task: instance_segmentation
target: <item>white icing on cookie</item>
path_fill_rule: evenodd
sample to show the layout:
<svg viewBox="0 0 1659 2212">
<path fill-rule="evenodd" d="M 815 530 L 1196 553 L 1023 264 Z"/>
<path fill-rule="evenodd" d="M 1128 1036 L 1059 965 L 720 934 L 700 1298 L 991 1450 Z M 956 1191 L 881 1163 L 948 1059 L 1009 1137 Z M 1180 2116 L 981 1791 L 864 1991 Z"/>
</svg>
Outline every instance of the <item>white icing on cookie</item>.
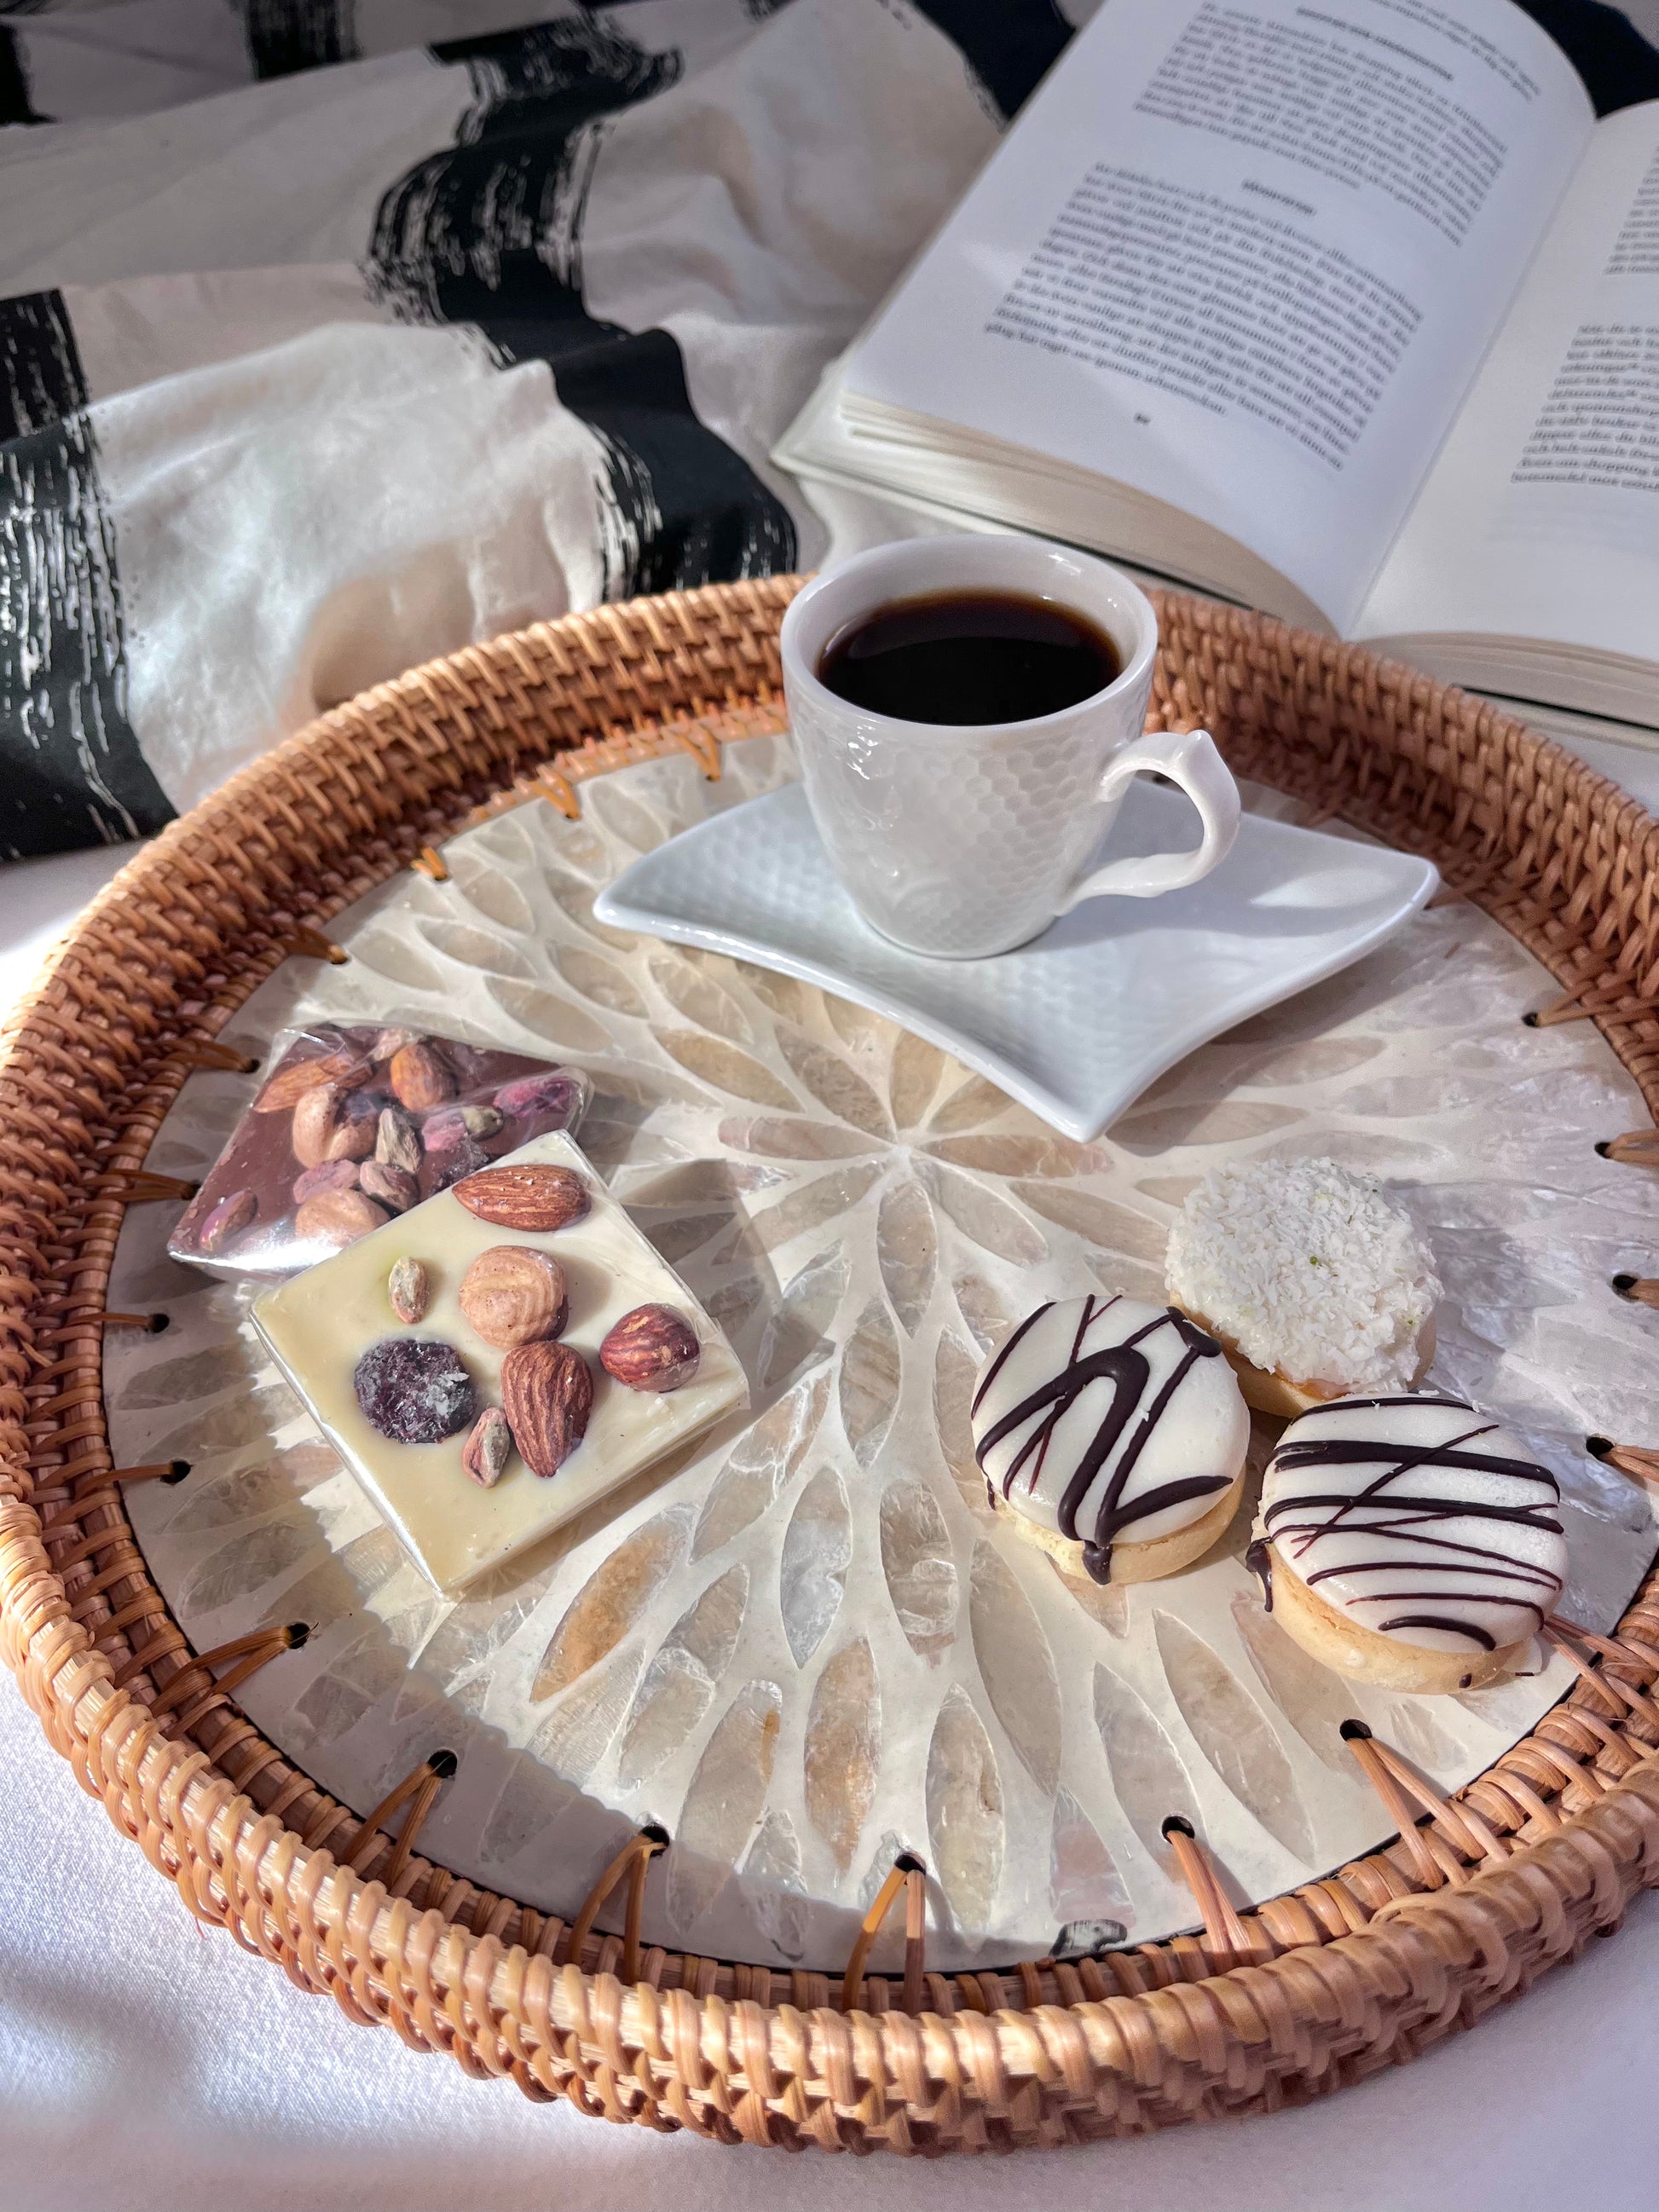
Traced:
<svg viewBox="0 0 1659 2212">
<path fill-rule="evenodd" d="M 1243 1466 L 1249 1419 L 1236 1379 L 1214 1339 L 1174 1310 L 1097 1294 L 1042 1306 L 1019 1326 L 982 1369 L 970 1413 L 976 1455 L 988 1482 L 1018 1512 L 1085 1546 L 1085 1564 L 1096 1580 L 1109 1579 L 1112 1544 L 1152 1541 L 1188 1527 L 1212 1509 Z"/>
<path fill-rule="evenodd" d="M 1455 1397 L 1431 1395 L 1344 1398 L 1303 1414 L 1286 1428 L 1266 1471 L 1258 1529 L 1272 1544 L 1272 1571 L 1296 1573 L 1319 1598 L 1362 1625 L 1409 1645 L 1443 1652 L 1496 1650 L 1526 1642 L 1559 1600 L 1567 1565 L 1557 1483 L 1498 1424 Z"/>
</svg>

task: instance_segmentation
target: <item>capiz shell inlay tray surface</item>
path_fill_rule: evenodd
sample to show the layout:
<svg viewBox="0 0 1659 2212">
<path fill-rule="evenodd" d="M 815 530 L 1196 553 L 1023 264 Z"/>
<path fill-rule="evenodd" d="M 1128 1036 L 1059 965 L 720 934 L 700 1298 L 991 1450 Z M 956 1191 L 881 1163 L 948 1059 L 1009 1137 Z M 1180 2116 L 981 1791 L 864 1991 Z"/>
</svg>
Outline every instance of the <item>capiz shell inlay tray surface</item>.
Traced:
<svg viewBox="0 0 1659 2212">
<path fill-rule="evenodd" d="M 531 805 L 449 842 L 447 884 L 403 873 L 337 918 L 345 966 L 289 962 L 240 1010 L 226 1035 L 252 1054 L 298 1014 L 441 1025 L 580 1064 L 597 1087 L 582 1148 L 731 1339 L 754 1392 L 750 1419 L 662 1475 L 648 1474 L 459 1601 L 441 1598 L 413 1568 L 258 1346 L 241 1291 L 166 1261 L 167 1206 L 128 1213 L 109 1304 L 168 1310 L 166 1336 L 111 1335 L 104 1370 L 118 1464 L 190 1457 L 190 1480 L 127 1493 L 143 1553 L 196 1650 L 299 1619 L 315 1632 L 236 1693 L 270 1737 L 360 1813 L 439 1746 L 460 1758 L 422 1833 L 420 1850 L 483 1887 L 566 1917 L 637 1824 L 659 1820 L 675 1840 L 651 1872 L 645 1937 L 704 1955 L 841 1972 L 859 1918 L 901 1847 L 928 1862 L 930 1966 L 1042 1957 L 1064 1923 L 1139 1942 L 1195 1922 L 1159 1829 L 1172 1810 L 1189 1814 L 1245 1897 L 1268 1897 L 1377 1844 L 1393 1827 L 1336 1734 L 1354 1713 L 1448 1788 L 1486 1768 L 1567 1686 L 1564 1661 L 1538 1679 L 1457 1700 L 1381 1696 L 1312 1667 L 1265 1616 L 1241 1556 L 1246 1519 L 1197 1571 L 1127 1592 L 1072 1584 L 991 1520 L 966 1438 L 966 1397 L 982 1352 L 1033 1302 L 1100 1283 L 1157 1298 L 1169 1220 L 1193 1180 L 1224 1158 L 1321 1152 L 1389 1176 L 1431 1242 L 1447 1285 L 1437 1377 L 1492 1407 L 1561 1478 L 1572 1512 L 1571 1617 L 1610 1625 L 1653 1554 L 1653 1516 L 1638 1487 L 1583 1454 L 1584 1434 L 1646 1432 L 1651 1317 L 1607 1288 L 1641 1253 L 1628 1242 L 1640 1178 L 1596 1157 L 1595 1139 L 1642 1120 L 1638 1093 L 1589 1024 L 1523 1028 L 1552 987 L 1516 941 L 1467 902 L 1419 914 L 1369 959 L 1193 1054 L 1092 1145 L 1066 1139 L 936 1047 L 846 1000 L 757 967 L 630 936 L 596 918 L 595 893 L 674 833 L 790 778 L 787 747 L 764 738 L 728 748 L 719 783 L 680 754 L 584 785 L 580 822 Z M 194 1175 L 224 1139 L 252 1079 L 193 1074 L 149 1157 L 159 1171 Z"/>
<path fill-rule="evenodd" d="M 1086 1142 L 1109 1126 L 1157 1077 L 1206 1040 L 1363 957 L 1430 900 L 1438 872 L 1424 859 L 1247 814 L 1230 855 L 1200 883 L 1152 900 L 1097 897 L 1061 917 L 1035 943 L 994 958 L 960 961 L 922 957 L 890 943 L 864 921 L 831 867 L 799 782 L 720 814 L 636 862 L 595 902 L 601 921 L 759 963 L 848 998 L 947 1050 L 1066 1135 Z M 1131 787 L 1109 842 L 1113 857 L 1176 850 L 1191 840 L 1193 810 L 1181 795 L 1141 780 Z"/>
</svg>

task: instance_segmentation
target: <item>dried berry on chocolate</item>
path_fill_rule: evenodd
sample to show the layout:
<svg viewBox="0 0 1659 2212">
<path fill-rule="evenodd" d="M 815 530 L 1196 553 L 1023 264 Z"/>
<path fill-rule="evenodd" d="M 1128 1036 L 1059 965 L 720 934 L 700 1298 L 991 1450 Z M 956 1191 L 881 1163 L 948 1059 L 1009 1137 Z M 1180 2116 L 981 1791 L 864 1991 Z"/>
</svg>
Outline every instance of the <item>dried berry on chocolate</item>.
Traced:
<svg viewBox="0 0 1659 2212">
<path fill-rule="evenodd" d="M 418 1171 L 418 1182 L 422 1199 L 446 1189 L 488 1164 L 489 1158 L 481 1146 L 461 1127 L 451 1124 L 451 1130 L 439 1133 L 452 1137 L 449 1142 L 429 1144 L 422 1154 Z"/>
<path fill-rule="evenodd" d="M 520 1077 L 502 1085 L 495 1093 L 494 1103 L 502 1114 L 514 1118 L 549 1117 L 546 1127 L 566 1127 L 574 1117 L 580 1100 L 580 1083 L 562 1073 Z"/>
<path fill-rule="evenodd" d="M 413 1444 L 435 1443 L 473 1425 L 479 1410 L 477 1388 L 454 1347 L 441 1340 L 392 1338 L 374 1344 L 358 1361 L 353 1377 L 359 1407 L 374 1429 L 392 1440 Z"/>
</svg>

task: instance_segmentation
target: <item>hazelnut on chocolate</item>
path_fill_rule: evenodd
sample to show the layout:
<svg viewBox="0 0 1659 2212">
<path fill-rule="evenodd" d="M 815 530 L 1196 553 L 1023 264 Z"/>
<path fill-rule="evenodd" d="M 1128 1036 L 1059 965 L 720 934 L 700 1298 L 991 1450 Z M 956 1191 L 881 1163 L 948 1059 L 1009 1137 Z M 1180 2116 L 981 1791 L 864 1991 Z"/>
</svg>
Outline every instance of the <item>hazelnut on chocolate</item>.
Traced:
<svg viewBox="0 0 1659 2212">
<path fill-rule="evenodd" d="M 648 1304 L 633 1309 L 613 1325 L 601 1344 L 599 1359 L 606 1372 L 629 1389 L 647 1393 L 666 1393 L 679 1388 L 695 1375 L 702 1356 L 698 1336 L 685 1318 L 666 1304 Z"/>
<path fill-rule="evenodd" d="M 427 1112 L 454 1097 L 458 1085 L 453 1070 L 434 1042 L 418 1039 L 403 1046 L 391 1059 L 388 1070 L 392 1093 L 400 1104 L 413 1112 Z"/>
<path fill-rule="evenodd" d="M 480 1338 L 493 1348 L 504 1350 L 560 1334 L 568 1318 L 568 1301 L 564 1271 L 555 1260 L 531 1247 L 507 1244 L 489 1247 L 473 1260 L 462 1279 L 458 1296 L 464 1314 Z"/>
</svg>

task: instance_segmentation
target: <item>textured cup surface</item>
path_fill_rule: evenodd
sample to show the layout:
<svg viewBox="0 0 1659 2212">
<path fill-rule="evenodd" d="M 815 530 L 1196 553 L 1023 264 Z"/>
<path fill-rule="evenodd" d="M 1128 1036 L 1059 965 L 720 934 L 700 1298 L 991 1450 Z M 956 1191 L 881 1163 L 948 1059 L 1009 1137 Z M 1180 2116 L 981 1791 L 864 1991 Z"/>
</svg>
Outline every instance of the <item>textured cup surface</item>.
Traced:
<svg viewBox="0 0 1659 2212">
<path fill-rule="evenodd" d="M 816 822 L 838 873 L 868 922 L 908 950 L 947 957 L 978 957 L 1008 950 L 1039 934 L 1058 914 L 1110 820 L 1095 794 L 1112 757 L 1142 733 L 1158 635 L 1152 607 L 1127 576 L 1090 557 L 1030 541 L 966 535 L 906 541 L 862 554 L 818 577 L 792 603 L 782 628 L 783 672 L 792 725 Z M 965 727 L 902 721 L 864 709 L 831 693 L 816 675 L 828 645 L 854 621 L 890 602 L 953 589 L 988 588 L 1059 600 L 1098 623 L 1116 645 L 1122 672 L 1103 692 L 1036 721 Z"/>
</svg>

